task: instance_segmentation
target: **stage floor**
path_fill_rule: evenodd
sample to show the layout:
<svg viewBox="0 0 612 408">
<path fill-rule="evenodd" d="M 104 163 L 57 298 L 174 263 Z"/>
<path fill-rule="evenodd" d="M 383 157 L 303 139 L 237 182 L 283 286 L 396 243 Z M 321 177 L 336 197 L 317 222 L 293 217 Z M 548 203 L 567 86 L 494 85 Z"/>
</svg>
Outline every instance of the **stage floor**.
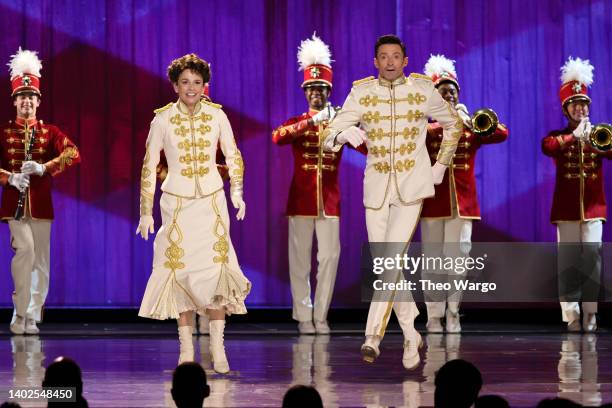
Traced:
<svg viewBox="0 0 612 408">
<path fill-rule="evenodd" d="M 279 407 L 285 390 L 292 384 L 314 384 L 322 395 L 326 407 L 349 406 L 429 407 L 433 405 L 434 373 L 449 359 L 462 358 L 472 362 L 481 370 L 485 383 L 482 393 L 503 395 L 513 407 L 534 407 L 540 399 L 558 396 L 571 399 L 587 406 L 595 406 L 612 401 L 612 332 L 602 329 L 595 335 L 568 334 L 559 330 L 560 326 L 467 325 L 461 335 L 424 335 L 421 365 L 415 371 L 406 371 L 402 366 L 402 338 L 397 330 L 390 330 L 382 344 L 380 358 L 372 365 L 361 362 L 359 351 L 362 339 L 362 327 L 354 325 L 336 325 L 337 331 L 330 336 L 297 336 L 293 325 L 230 324 L 225 341 L 232 372 L 224 377 L 211 371 L 208 352 L 209 336 L 195 337 L 197 356 L 208 372 L 212 393 L 204 405 L 215 407 Z M 6 389 L 19 386 L 40 386 L 45 367 L 58 355 L 70 356 L 79 363 L 83 371 L 85 396 L 91 407 L 158 407 L 173 406 L 169 391 L 172 371 L 178 359 L 178 343 L 173 325 L 44 324 L 40 336 L 10 336 L 4 328 L 0 333 L 0 387 L 6 399 Z M 41 405 L 22 403 L 24 407 Z"/>
</svg>

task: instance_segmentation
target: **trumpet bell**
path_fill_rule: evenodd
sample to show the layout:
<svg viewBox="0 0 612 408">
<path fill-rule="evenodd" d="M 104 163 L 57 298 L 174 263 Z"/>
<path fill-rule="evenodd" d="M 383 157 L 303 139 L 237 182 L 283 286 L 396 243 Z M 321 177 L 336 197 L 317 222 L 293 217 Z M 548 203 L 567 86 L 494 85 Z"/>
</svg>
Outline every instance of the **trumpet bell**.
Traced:
<svg viewBox="0 0 612 408">
<path fill-rule="evenodd" d="M 478 135 L 483 136 L 488 136 L 494 133 L 499 123 L 498 116 L 492 109 L 484 108 L 478 110 L 473 114 L 472 118 L 473 132 Z"/>
<path fill-rule="evenodd" d="M 609 151 L 612 147 L 612 125 L 605 123 L 601 123 L 594 126 L 589 136 L 589 140 L 593 148 L 602 151 Z"/>
</svg>

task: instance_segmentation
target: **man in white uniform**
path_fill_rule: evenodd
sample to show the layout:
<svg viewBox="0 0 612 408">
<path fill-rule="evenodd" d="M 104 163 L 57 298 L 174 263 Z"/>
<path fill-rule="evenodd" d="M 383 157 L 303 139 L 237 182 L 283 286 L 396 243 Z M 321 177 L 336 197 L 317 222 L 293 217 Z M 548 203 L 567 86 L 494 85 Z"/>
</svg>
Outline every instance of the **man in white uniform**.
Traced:
<svg viewBox="0 0 612 408">
<path fill-rule="evenodd" d="M 364 201 L 369 242 L 404 243 L 406 250 L 419 219 L 423 199 L 434 195 L 434 183 L 440 183 L 455 150 L 463 129 L 461 120 L 453 107 L 440 96 L 429 77 L 413 73 L 408 78 L 402 73 L 408 62 L 404 45 L 398 37 L 391 35 L 379 37 L 376 44 L 374 64 L 380 74 L 378 78 L 371 77 L 355 82 L 353 87 L 341 110 L 325 132 L 325 149 L 333 151 L 339 150 L 343 144 L 348 143 L 355 147 L 366 143 L 368 151 L 364 180 Z M 367 362 L 372 362 L 380 355 L 379 344 L 384 334 L 392 308 L 395 312 L 405 337 L 403 363 L 405 368 L 414 369 L 420 361 L 418 349 L 421 343 L 421 337 L 414 327 L 414 319 L 419 313 L 414 301 L 396 301 L 394 292 L 384 301 L 371 301 L 366 328 L 366 340 L 361 349 L 363 359 Z M 431 166 L 425 145 L 427 117 L 435 118 L 444 129 L 444 136 L 436 164 Z M 393 272 L 399 277 L 401 269 Z"/>
</svg>

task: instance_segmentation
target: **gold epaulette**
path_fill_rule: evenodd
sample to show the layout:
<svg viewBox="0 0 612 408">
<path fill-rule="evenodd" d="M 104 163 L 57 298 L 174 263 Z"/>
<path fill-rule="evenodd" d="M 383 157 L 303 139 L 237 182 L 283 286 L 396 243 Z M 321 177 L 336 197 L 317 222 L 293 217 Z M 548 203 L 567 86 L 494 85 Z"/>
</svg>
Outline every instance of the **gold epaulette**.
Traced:
<svg viewBox="0 0 612 408">
<path fill-rule="evenodd" d="M 370 76 L 359 80 L 353 81 L 352 85 L 355 87 L 360 85 L 371 81 L 375 79 L 375 77 L 374 76 Z"/>
<path fill-rule="evenodd" d="M 172 102 L 160 108 L 154 110 L 154 113 L 157 114 L 162 112 L 170 108 L 173 104 Z"/>
<path fill-rule="evenodd" d="M 218 109 L 221 109 L 222 107 L 222 105 L 214 103 L 210 101 L 204 99 L 200 101 L 202 102 L 201 103 L 214 107 Z"/>
<path fill-rule="evenodd" d="M 423 74 L 417 73 L 411 73 L 409 76 L 410 78 L 428 80 L 426 81 L 432 82 L 432 79 L 428 76 Z"/>
</svg>

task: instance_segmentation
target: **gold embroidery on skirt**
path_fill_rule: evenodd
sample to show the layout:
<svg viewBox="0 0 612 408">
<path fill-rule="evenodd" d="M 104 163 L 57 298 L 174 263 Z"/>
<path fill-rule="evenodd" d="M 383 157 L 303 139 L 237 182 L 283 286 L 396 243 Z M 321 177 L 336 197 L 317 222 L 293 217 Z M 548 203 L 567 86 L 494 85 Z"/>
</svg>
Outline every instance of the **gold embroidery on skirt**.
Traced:
<svg viewBox="0 0 612 408">
<path fill-rule="evenodd" d="M 184 250 L 179 246 L 182 242 L 183 236 L 177 222 L 178 215 L 182 206 L 182 202 L 181 198 L 177 198 L 177 206 L 174 212 L 172 222 L 167 233 L 167 238 L 171 245 L 166 249 L 165 254 L 168 259 L 164 264 L 164 266 L 172 270 L 173 274 L 178 269 L 183 269 L 186 265 L 179 260 L 184 256 Z M 176 234 L 176 239 L 173 238 L 173 234 Z"/>
<path fill-rule="evenodd" d="M 223 223 L 220 212 L 216 203 L 216 193 L 213 197 L 212 201 L 214 212 L 215 210 L 216 219 L 213 231 L 218 240 L 213 246 L 213 250 L 220 255 L 213 258 L 214 263 L 218 263 L 227 264 L 229 260 L 227 255 L 229 251 L 229 244 L 227 240 L 227 231 L 225 226 Z M 219 228 L 221 229 L 221 233 L 218 232 Z"/>
</svg>

